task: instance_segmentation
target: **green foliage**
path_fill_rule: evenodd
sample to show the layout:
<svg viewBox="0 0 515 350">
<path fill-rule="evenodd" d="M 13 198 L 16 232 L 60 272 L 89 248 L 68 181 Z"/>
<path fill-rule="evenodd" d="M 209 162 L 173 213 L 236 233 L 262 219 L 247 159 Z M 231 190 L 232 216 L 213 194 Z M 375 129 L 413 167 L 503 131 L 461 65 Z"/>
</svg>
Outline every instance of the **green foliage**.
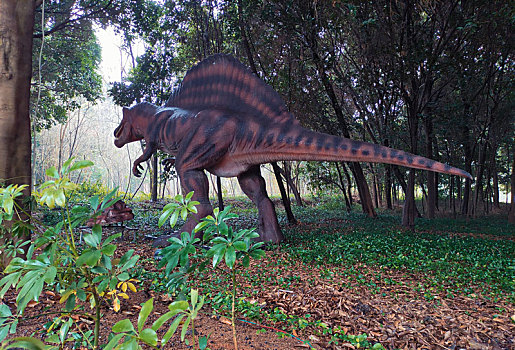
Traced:
<svg viewBox="0 0 515 350">
<path fill-rule="evenodd" d="M 155 348 L 160 342 L 160 346 L 165 346 L 183 321 L 181 333 L 181 341 L 185 341 L 186 332 L 191 323 L 192 327 L 192 342 L 194 347 L 195 342 L 194 321 L 198 314 L 198 312 L 204 303 L 204 297 L 198 300 L 198 290 L 192 290 L 191 295 L 191 302 L 183 301 L 177 301 L 170 304 L 168 312 L 160 316 L 150 327 L 144 328 L 146 322 L 150 314 L 153 310 L 153 297 L 144 303 L 139 314 L 136 329 L 128 319 L 117 322 L 112 329 L 114 335 L 104 349 L 106 350 L 115 349 L 129 349 L 137 347 L 142 343 Z M 158 340 L 157 331 L 173 317 L 175 317 L 161 340 Z"/>
<path fill-rule="evenodd" d="M 32 228 L 29 222 L 17 220 L 13 220 L 13 218 L 19 218 L 19 214 L 21 213 L 20 208 L 15 205 L 16 198 L 18 198 L 23 195 L 23 190 L 29 186 L 25 185 L 18 185 L 12 184 L 6 187 L 0 187 L 0 233 L 4 237 L 4 241 L 0 248 L 0 253 L 4 255 L 5 258 L 11 259 L 19 255 L 24 253 L 24 248 L 29 243 L 22 240 L 26 233 L 32 229 Z"/>
<path fill-rule="evenodd" d="M 217 208 L 214 209 L 213 214 L 204 218 L 199 222 L 191 233 L 183 232 L 180 238 L 174 237 L 169 239 L 170 245 L 162 250 L 163 258 L 159 264 L 159 268 L 166 266 L 166 272 L 171 277 L 167 285 L 174 291 L 184 287 L 189 274 L 202 272 L 211 258 L 213 268 L 217 267 L 223 260 L 231 272 L 232 280 L 232 317 L 233 337 L 236 349 L 235 323 L 236 274 L 238 267 L 245 268 L 249 266 L 251 258 L 256 259 L 262 258 L 265 253 L 260 247 L 264 244 L 261 242 L 257 243 L 252 241 L 260 235 L 253 230 L 240 230 L 236 232 L 227 224 L 228 220 L 237 218 L 237 215 L 230 213 L 231 208 L 229 206 L 222 211 Z M 190 192 L 184 198 L 180 195 L 176 196 L 176 203 L 171 203 L 165 207 L 159 221 L 159 227 L 169 220 L 171 227 L 175 225 L 179 216 L 185 220 L 190 213 L 197 213 L 194 205 L 199 203 L 191 200 L 194 192 Z M 196 248 L 201 239 L 195 238 L 195 233 L 203 231 L 203 246 Z M 177 272 L 171 273 L 176 267 L 180 267 Z M 192 305 L 193 303 L 193 290 L 192 292 Z"/>
<path fill-rule="evenodd" d="M 79 100 L 88 101 L 95 101 L 101 96 L 102 80 L 97 71 L 101 58 L 101 50 L 90 24 L 85 23 L 78 31 L 64 30 L 53 35 L 45 38 L 41 60 L 41 72 L 42 78 L 41 85 L 34 83 L 31 96 L 31 108 L 34 116 L 33 121 L 37 130 L 48 128 L 56 123 L 64 123 L 68 116 L 68 112 L 81 107 Z M 38 75 L 39 69 L 39 52 L 42 41 L 35 39 L 33 69 Z"/>
<path fill-rule="evenodd" d="M 427 279 L 423 287 L 424 291 L 453 289 L 452 291 L 469 293 L 472 286 L 479 286 L 487 292 L 495 294 L 506 293 L 511 294 L 515 293 L 515 272 L 512 268 L 515 264 L 515 245 L 513 241 L 473 237 L 475 232 L 501 238 L 514 235 L 513 229 L 502 219 L 493 224 L 491 219 L 484 218 L 461 220 L 442 219 L 432 220 L 420 220 L 414 232 L 403 231 L 398 228 L 399 217 L 384 214 L 377 218 L 371 219 L 362 214 L 347 214 L 342 218 L 341 211 L 326 212 L 311 208 L 297 208 L 297 214 L 304 222 L 319 223 L 321 215 L 326 215 L 327 222 L 337 218 L 345 221 L 337 221 L 323 227 L 314 227 L 310 230 L 293 228 L 286 233 L 288 242 L 280 248 L 306 264 L 333 265 L 341 265 L 349 267 L 348 273 L 352 273 L 352 267 L 357 263 L 363 263 L 367 265 L 423 273 Z"/>
<path fill-rule="evenodd" d="M 191 324 L 192 332 L 192 340 L 193 348 L 195 348 L 195 329 L 194 322 L 198 314 L 204 303 L 204 297 L 199 298 L 198 290 L 193 289 L 191 292 L 190 302 L 186 301 L 177 301 L 173 302 L 168 306 L 169 311 L 161 316 L 149 327 L 145 328 L 146 321 L 153 310 L 153 297 L 144 303 L 138 316 L 137 327 L 135 327 L 127 318 L 118 322 L 112 327 L 113 335 L 108 343 L 103 350 L 118 349 L 131 349 L 138 346 L 142 343 L 156 349 L 158 345 L 164 347 L 175 333 L 182 322 L 181 336 L 181 341 L 185 341 L 186 333 Z M 160 341 L 157 334 L 159 329 L 174 317 L 175 317 Z M 201 337 L 199 340 L 199 349 L 203 350 L 207 348 L 207 337 Z"/>
<path fill-rule="evenodd" d="M 16 210 L 14 203 L 16 198 L 21 196 L 24 189 L 28 187 L 27 185 L 17 185 L 13 184 L 6 187 L 0 187 L 0 226 L 3 221 L 11 221 Z"/>
<path fill-rule="evenodd" d="M 59 328 L 59 333 L 50 335 L 47 341 L 56 344 L 56 348 L 61 348 L 65 343 L 77 340 L 68 335 L 73 319 L 68 316 L 79 311 L 78 301 L 89 302 L 95 313 L 92 317 L 96 324 L 93 343 L 87 347 L 98 348 L 98 334 L 100 321 L 100 301 L 102 297 L 112 299 L 115 311 L 119 310 L 119 296 L 128 297 L 125 293 L 128 285 L 135 289 L 128 281 L 130 277 L 128 271 L 134 267 L 139 257 L 130 250 L 118 260 L 112 259 L 117 246 L 113 242 L 120 234 L 103 238 L 101 226 L 95 225 L 91 232 L 84 236 L 84 246 L 79 246 L 75 240 L 75 230 L 87 220 L 96 216 L 117 201 L 115 197 L 116 189 L 110 192 L 102 199 L 98 196 L 90 197 L 89 207 L 76 206 L 69 208 L 69 193 L 78 186 L 69 180 L 70 173 L 92 165 L 89 161 L 74 162 L 70 159 L 64 163 L 61 171 L 51 168 L 47 170 L 47 175 L 52 179 L 41 185 L 37 196 L 41 204 L 51 208 L 58 206 L 61 210 L 62 220 L 53 227 L 49 227 L 29 245 L 26 257 L 14 257 L 5 270 L 5 275 L 0 281 L 0 298 L 12 287 L 17 291 L 17 315 L 12 315 L 9 309 L 2 308 L 2 317 L 0 317 L 0 341 L 6 337 L 8 332 L 14 333 L 19 318 L 30 301 L 38 301 L 44 287 L 51 289 L 61 295 L 60 303 L 64 304 L 57 322 L 52 325 L 53 329 Z M 63 323 L 62 317 L 68 317 Z M 116 289 L 121 286 L 122 292 Z M 3 207 L 4 213 L 9 212 Z M 39 254 L 33 254 L 37 249 Z"/>
</svg>

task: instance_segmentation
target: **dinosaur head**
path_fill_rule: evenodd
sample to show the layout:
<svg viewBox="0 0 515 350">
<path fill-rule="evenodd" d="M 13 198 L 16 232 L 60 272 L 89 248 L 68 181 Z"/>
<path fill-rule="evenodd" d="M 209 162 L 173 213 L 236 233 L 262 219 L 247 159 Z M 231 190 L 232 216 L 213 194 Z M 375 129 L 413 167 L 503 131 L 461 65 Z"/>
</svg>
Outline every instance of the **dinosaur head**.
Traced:
<svg viewBox="0 0 515 350">
<path fill-rule="evenodd" d="M 116 147 L 121 148 L 126 144 L 132 142 L 142 140 L 147 129 L 150 119 L 150 117 L 154 115 L 157 107 L 149 103 L 141 103 L 129 108 L 123 106 L 123 117 L 119 126 L 115 129 L 114 134 L 115 139 L 114 143 Z"/>
</svg>

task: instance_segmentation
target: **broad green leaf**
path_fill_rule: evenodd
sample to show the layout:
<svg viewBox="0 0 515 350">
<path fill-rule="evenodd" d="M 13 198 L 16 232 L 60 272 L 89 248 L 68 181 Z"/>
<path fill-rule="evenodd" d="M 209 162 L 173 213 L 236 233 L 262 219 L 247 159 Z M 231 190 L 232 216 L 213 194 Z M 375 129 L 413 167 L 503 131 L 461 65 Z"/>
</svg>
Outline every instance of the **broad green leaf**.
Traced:
<svg viewBox="0 0 515 350">
<path fill-rule="evenodd" d="M 190 323 L 192 318 L 190 317 L 188 317 L 182 326 L 181 335 L 181 341 L 184 341 L 185 337 L 186 334 Z"/>
<path fill-rule="evenodd" d="M 155 331 L 157 332 L 158 329 L 166 322 L 176 314 L 176 313 L 171 312 L 169 311 L 158 318 L 153 324 L 151 328 Z"/>
<path fill-rule="evenodd" d="M 12 313 L 9 307 L 5 304 L 0 304 L 0 317 L 2 318 L 6 318 L 12 316 Z"/>
<path fill-rule="evenodd" d="M 92 233 L 95 237 L 95 241 L 96 243 L 95 247 L 99 245 L 101 241 L 102 237 L 102 229 L 101 225 L 97 224 L 95 224 L 92 228 Z"/>
<path fill-rule="evenodd" d="M 188 193 L 185 198 L 185 201 L 188 201 L 193 197 L 194 193 L 193 191 L 192 191 Z"/>
<path fill-rule="evenodd" d="M 142 307 L 139 314 L 137 324 L 138 332 L 141 332 L 146 321 L 150 313 L 152 312 L 153 308 L 153 298 L 147 300 Z"/>
<path fill-rule="evenodd" d="M 1 328 L 0 329 L 0 342 L 4 340 L 7 336 L 9 332 L 10 326 L 11 325 L 7 325 Z"/>
<path fill-rule="evenodd" d="M 183 220 L 186 220 L 188 215 L 188 213 L 187 208 L 182 208 L 180 212 L 180 215 Z"/>
<path fill-rule="evenodd" d="M 101 249 L 102 253 L 108 256 L 112 256 L 113 255 L 115 250 L 116 250 L 117 246 L 113 244 L 106 244 L 108 245 L 104 245 Z"/>
<path fill-rule="evenodd" d="M 62 168 L 62 172 L 64 173 L 68 173 L 69 171 L 68 169 L 71 163 L 75 158 L 76 157 L 72 157 L 68 159 L 63 163 Z"/>
<path fill-rule="evenodd" d="M 245 251 L 247 248 L 247 246 L 245 242 L 241 241 L 237 241 L 233 243 L 234 248 L 238 251 Z"/>
<path fill-rule="evenodd" d="M 174 228 L 178 220 L 179 214 L 179 210 L 174 210 L 174 211 L 170 217 L 169 223 L 170 221 L 170 227 L 173 228 Z"/>
<path fill-rule="evenodd" d="M 31 350 L 45 350 L 45 344 L 38 339 L 29 337 L 18 337 L 13 339 L 12 338 L 13 343 L 9 344 L 9 346 L 5 349 L 12 349 L 21 348 Z"/>
<path fill-rule="evenodd" d="M 192 289 L 191 292 L 191 302 L 192 306 L 195 306 L 198 300 L 198 295 L 199 297 L 198 290 L 196 289 Z"/>
<path fill-rule="evenodd" d="M 122 236 L 122 233 L 119 233 L 112 235 L 106 238 L 103 243 L 105 245 L 109 244 L 109 243 L 118 238 Z"/>
<path fill-rule="evenodd" d="M 72 325 L 73 321 L 70 317 L 69 320 L 63 324 L 59 330 L 59 339 L 61 343 L 64 343 L 71 325 Z"/>
<path fill-rule="evenodd" d="M 122 334 L 124 333 L 115 335 L 103 349 L 104 350 L 112 350 L 126 334 Z"/>
<path fill-rule="evenodd" d="M 69 172 L 70 172 L 88 167 L 93 166 L 94 164 L 94 163 L 88 160 L 83 160 L 74 163 L 69 170 Z"/>
<path fill-rule="evenodd" d="M 130 277 L 130 275 L 126 272 L 124 272 L 122 273 L 117 276 L 118 280 L 124 282 L 122 281 L 127 281 Z"/>
<path fill-rule="evenodd" d="M 257 249 L 250 252 L 250 256 L 254 259 L 261 259 L 264 255 L 265 257 L 265 252 L 261 249 Z"/>
<path fill-rule="evenodd" d="M 59 178 L 59 174 L 55 166 L 53 166 L 45 170 L 46 175 L 52 178 L 58 179 Z"/>
<path fill-rule="evenodd" d="M 224 245 L 221 249 L 216 250 L 214 255 L 213 258 L 213 267 L 216 267 L 218 264 L 222 259 L 223 258 L 226 251 L 226 249 Z"/>
<path fill-rule="evenodd" d="M 58 206 L 63 207 L 65 206 L 66 202 L 66 198 L 63 190 L 61 189 L 56 191 L 55 202 Z"/>
<path fill-rule="evenodd" d="M 198 341 L 199 341 L 199 348 L 202 350 L 206 349 L 208 341 L 208 338 L 204 336 L 202 337 L 200 337 Z"/>
<path fill-rule="evenodd" d="M 179 301 L 176 301 L 171 303 L 168 307 L 170 311 L 178 313 L 179 312 L 181 312 L 187 309 L 189 305 L 187 301 L 183 300 Z"/>
<path fill-rule="evenodd" d="M 171 214 L 171 212 L 169 211 L 163 211 L 163 212 L 160 216 L 158 222 L 158 227 L 162 227 L 168 218 Z"/>
<path fill-rule="evenodd" d="M 130 339 L 125 341 L 118 349 L 121 350 L 138 350 L 139 348 L 138 341 L 136 338 L 132 338 Z"/>
<path fill-rule="evenodd" d="M 250 263 L 250 259 L 248 255 L 245 255 L 242 260 L 242 264 L 244 267 L 248 267 Z"/>
<path fill-rule="evenodd" d="M 198 223 L 195 227 L 193 232 L 198 232 L 202 230 L 211 223 L 208 222 L 206 221 L 202 221 Z"/>
<path fill-rule="evenodd" d="M 185 316 L 186 315 L 182 314 L 178 316 L 177 317 L 171 324 L 170 327 L 163 337 L 161 342 L 162 346 L 164 346 L 174 334 L 178 327 L 181 321 Z"/>
<path fill-rule="evenodd" d="M 100 196 L 96 195 L 90 198 L 90 205 L 93 210 L 94 211 L 96 212 L 98 208 L 99 204 L 99 197 Z"/>
<path fill-rule="evenodd" d="M 102 254 L 101 251 L 97 250 L 87 250 L 87 251 L 80 255 L 76 262 L 77 266 L 81 266 L 85 264 L 91 267 L 93 267 L 99 260 Z"/>
<path fill-rule="evenodd" d="M 8 196 L 4 198 L 2 208 L 3 206 L 4 211 L 9 215 L 11 215 L 13 212 L 14 201 L 13 201 L 12 197 Z"/>
<path fill-rule="evenodd" d="M 145 328 L 147 329 L 143 329 L 140 334 L 140 339 L 144 341 L 145 343 L 150 345 L 152 346 L 156 346 L 157 344 L 158 339 L 157 334 L 154 330 L 150 328 Z"/>
<path fill-rule="evenodd" d="M 235 247 L 231 245 L 226 249 L 225 256 L 225 262 L 227 266 L 231 269 L 233 269 L 236 260 L 236 256 Z"/>
<path fill-rule="evenodd" d="M 134 328 L 132 324 L 129 319 L 125 319 L 118 322 L 112 327 L 112 331 L 115 333 L 126 332 L 134 332 Z"/>
<path fill-rule="evenodd" d="M 54 266 L 50 266 L 45 273 L 43 277 L 45 283 L 49 284 L 53 283 L 56 277 L 57 273 L 57 268 Z"/>
</svg>

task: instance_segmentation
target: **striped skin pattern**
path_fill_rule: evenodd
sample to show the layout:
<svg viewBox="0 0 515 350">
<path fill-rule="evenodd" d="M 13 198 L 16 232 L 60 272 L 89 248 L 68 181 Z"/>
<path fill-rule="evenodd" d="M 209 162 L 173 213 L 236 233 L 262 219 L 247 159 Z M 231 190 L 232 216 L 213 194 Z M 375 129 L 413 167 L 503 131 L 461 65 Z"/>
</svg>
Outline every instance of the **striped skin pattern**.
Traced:
<svg viewBox="0 0 515 350">
<path fill-rule="evenodd" d="M 115 146 L 122 147 L 127 143 L 145 139 L 146 145 L 143 153 L 133 164 L 133 174 L 141 176 L 141 163 L 146 161 L 158 149 L 175 157 L 175 165 L 184 193 L 194 191 L 194 200 L 199 201 L 197 217 L 187 222 L 183 229 L 191 232 L 197 220 L 213 212 L 208 197 L 208 179 L 203 170 L 222 177 L 237 177 L 242 189 L 258 207 L 258 226 L 261 240 L 279 242 L 283 239 L 273 205 L 266 192 L 264 180 L 260 173 L 259 164 L 283 160 L 356 161 L 387 163 L 472 178 L 467 172 L 420 156 L 378 145 L 316 132 L 301 127 L 297 120 L 288 112 L 285 104 L 276 92 L 231 56 L 218 54 L 207 58 L 189 71 L 180 85 L 168 100 L 166 107 L 160 107 L 144 102 L 129 108 L 123 108 L 123 119 L 115 131 Z"/>
</svg>

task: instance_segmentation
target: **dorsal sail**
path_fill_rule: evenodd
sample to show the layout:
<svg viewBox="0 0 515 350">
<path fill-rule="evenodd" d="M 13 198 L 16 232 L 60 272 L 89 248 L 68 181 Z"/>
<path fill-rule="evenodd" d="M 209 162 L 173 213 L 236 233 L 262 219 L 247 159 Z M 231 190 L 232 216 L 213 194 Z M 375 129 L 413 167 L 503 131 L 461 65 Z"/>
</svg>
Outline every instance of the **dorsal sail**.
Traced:
<svg viewBox="0 0 515 350">
<path fill-rule="evenodd" d="M 193 111 L 217 108 L 227 110 L 259 118 L 264 118 L 277 123 L 299 123 L 289 111 L 279 94 L 263 81 L 257 77 L 234 57 L 224 54 L 216 54 L 205 59 L 189 70 L 180 84 L 170 97 L 167 103 L 167 107 L 176 107 Z"/>
</svg>

